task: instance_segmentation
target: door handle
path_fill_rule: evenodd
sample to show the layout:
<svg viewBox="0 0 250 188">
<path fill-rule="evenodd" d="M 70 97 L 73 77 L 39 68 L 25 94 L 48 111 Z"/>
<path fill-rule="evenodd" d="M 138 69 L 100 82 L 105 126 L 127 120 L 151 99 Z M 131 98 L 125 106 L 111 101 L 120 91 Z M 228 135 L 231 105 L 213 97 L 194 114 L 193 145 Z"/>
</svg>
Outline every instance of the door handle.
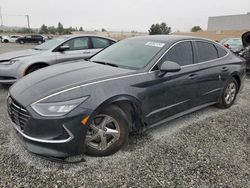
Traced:
<svg viewBox="0 0 250 188">
<path fill-rule="evenodd" d="M 86 52 L 83 52 L 83 54 L 90 54 L 92 52 L 88 51 L 84 51 Z"/>
<path fill-rule="evenodd" d="M 189 79 L 194 79 L 198 77 L 198 74 L 190 74 L 189 77 Z"/>
<path fill-rule="evenodd" d="M 227 72 L 229 70 L 228 67 L 223 67 L 222 70 L 222 72 Z"/>
</svg>

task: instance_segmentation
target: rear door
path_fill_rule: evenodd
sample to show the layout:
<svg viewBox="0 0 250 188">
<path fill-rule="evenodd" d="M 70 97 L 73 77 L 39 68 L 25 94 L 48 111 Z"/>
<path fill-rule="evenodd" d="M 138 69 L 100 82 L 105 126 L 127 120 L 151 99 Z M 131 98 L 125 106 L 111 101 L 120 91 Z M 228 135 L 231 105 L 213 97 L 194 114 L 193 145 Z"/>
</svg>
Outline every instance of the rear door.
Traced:
<svg viewBox="0 0 250 188">
<path fill-rule="evenodd" d="M 222 57 L 226 55 L 227 55 L 227 51 L 217 45 L 207 41 L 196 41 L 193 43 L 195 47 L 195 63 L 200 66 L 198 67 L 200 68 L 198 81 L 199 85 L 198 94 L 199 104 L 201 105 L 203 104 L 217 101 L 219 95 L 220 95 L 221 91 L 223 88 L 224 78 L 226 78 L 228 74 L 229 69 L 225 63 Z"/>
<path fill-rule="evenodd" d="M 92 50 L 91 48 L 92 55 L 93 55 L 103 49 L 113 44 L 115 42 L 108 39 L 99 37 L 90 37 L 91 39 L 91 46 Z"/>
<path fill-rule="evenodd" d="M 81 59 L 86 59 L 91 56 L 92 52 L 91 53 L 91 49 L 89 49 L 90 45 L 89 44 L 89 37 L 77 37 L 79 38 L 75 38 L 68 41 L 61 45 L 65 46 L 69 46 L 69 50 L 68 50 L 61 52 L 56 52 L 57 54 L 57 63 L 69 61 Z"/>
</svg>

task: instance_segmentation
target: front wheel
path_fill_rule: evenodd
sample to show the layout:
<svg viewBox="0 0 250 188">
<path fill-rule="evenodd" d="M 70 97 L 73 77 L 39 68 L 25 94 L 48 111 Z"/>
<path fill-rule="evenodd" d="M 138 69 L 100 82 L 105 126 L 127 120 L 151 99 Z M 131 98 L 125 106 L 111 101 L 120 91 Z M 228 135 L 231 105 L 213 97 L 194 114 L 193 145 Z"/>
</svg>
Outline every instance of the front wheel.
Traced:
<svg viewBox="0 0 250 188">
<path fill-rule="evenodd" d="M 128 122 L 125 113 L 118 107 L 114 105 L 113 105 L 111 106 L 110 106 L 104 110 L 94 118 L 93 122 L 90 124 L 85 141 L 86 147 L 86 154 L 94 156 L 106 156 L 114 153 L 121 149 L 124 144 L 126 143 L 128 138 L 129 132 Z"/>
<path fill-rule="evenodd" d="M 222 109 L 228 108 L 232 106 L 236 98 L 238 92 L 239 86 L 236 80 L 234 79 L 236 78 L 231 78 L 226 84 L 223 90 L 222 94 L 219 99 L 219 101 L 217 105 L 220 108 L 224 108 Z"/>
</svg>

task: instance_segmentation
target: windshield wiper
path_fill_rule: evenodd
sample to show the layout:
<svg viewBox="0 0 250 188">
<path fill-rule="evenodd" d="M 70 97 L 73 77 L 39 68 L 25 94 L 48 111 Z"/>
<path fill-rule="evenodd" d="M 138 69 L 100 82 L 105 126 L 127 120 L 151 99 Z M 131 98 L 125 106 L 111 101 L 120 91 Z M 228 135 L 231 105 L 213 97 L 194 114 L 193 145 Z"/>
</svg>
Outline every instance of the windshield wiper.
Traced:
<svg viewBox="0 0 250 188">
<path fill-rule="evenodd" d="M 106 65 L 113 66 L 114 67 L 118 67 L 118 65 L 110 63 L 99 61 L 90 61 L 92 62 L 101 64 Z"/>
</svg>

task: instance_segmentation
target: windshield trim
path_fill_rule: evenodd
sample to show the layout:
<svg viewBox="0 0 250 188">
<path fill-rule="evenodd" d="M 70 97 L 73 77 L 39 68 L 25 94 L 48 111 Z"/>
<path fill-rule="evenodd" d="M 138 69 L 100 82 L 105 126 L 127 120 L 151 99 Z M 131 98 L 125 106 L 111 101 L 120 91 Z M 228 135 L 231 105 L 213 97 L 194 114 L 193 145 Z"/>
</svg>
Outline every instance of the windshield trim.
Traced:
<svg viewBox="0 0 250 188">
<path fill-rule="evenodd" d="M 45 51 L 50 50 L 51 50 L 53 53 L 54 49 L 58 48 L 58 46 L 59 46 L 63 43 L 69 40 L 70 39 L 72 38 L 69 37 L 57 37 L 59 38 L 55 38 L 47 41 L 45 42 L 48 42 L 52 40 L 64 39 L 61 41 L 57 44 L 56 44 L 50 48 L 48 49 L 42 49 L 38 48 L 40 45 L 35 46 L 34 49 L 37 50 Z M 42 43 L 41 45 L 43 45 Z"/>
</svg>

